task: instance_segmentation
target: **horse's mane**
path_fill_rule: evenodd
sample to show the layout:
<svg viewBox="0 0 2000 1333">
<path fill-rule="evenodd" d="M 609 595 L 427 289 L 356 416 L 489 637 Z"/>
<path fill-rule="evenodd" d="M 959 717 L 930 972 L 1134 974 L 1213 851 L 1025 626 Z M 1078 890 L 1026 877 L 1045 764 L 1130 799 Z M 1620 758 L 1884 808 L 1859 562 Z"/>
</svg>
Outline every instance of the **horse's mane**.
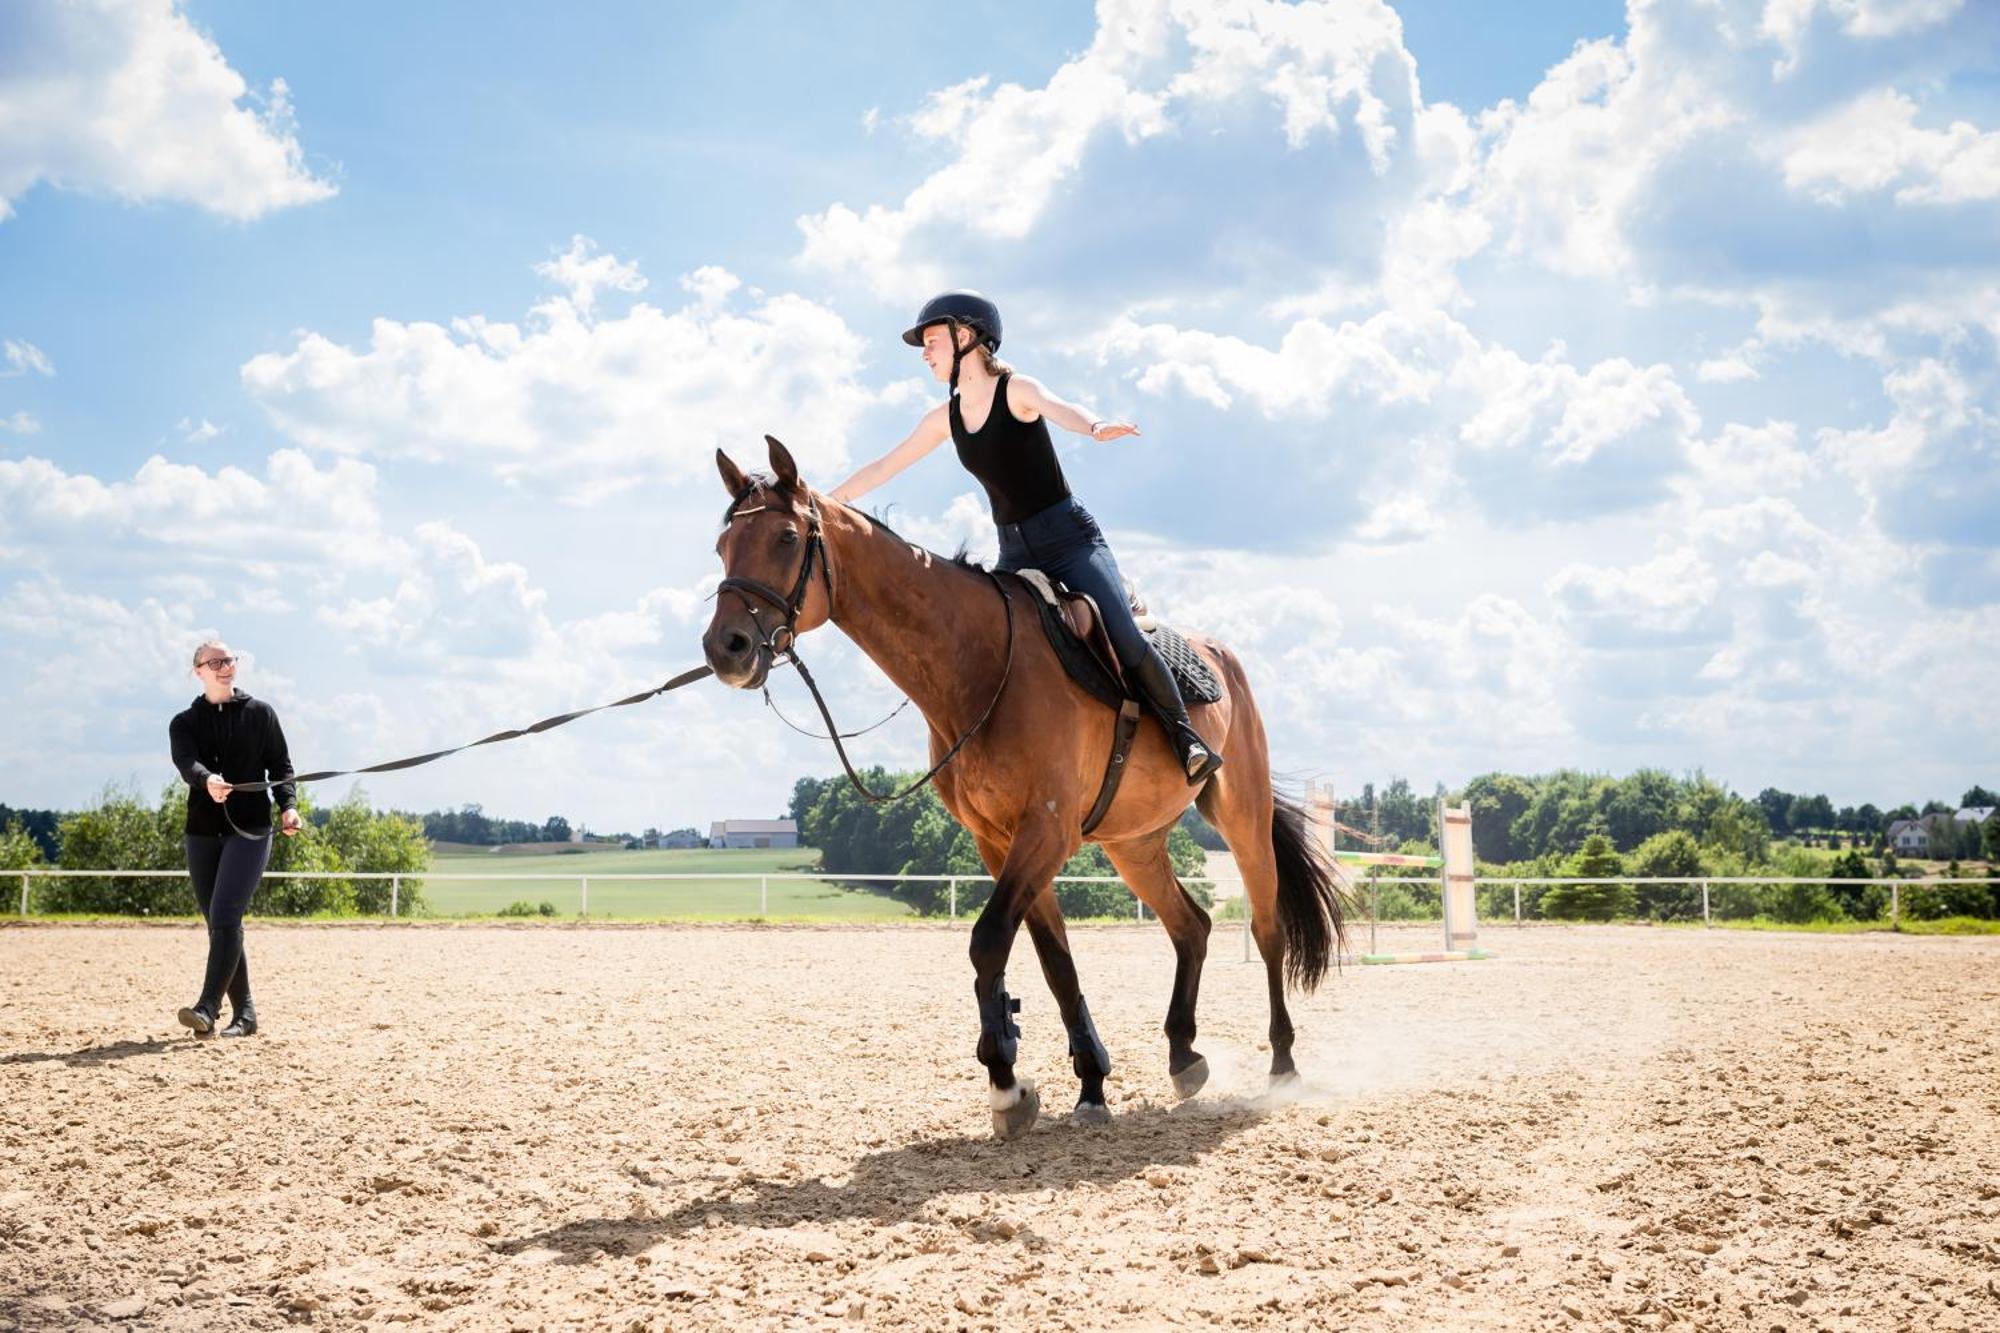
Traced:
<svg viewBox="0 0 2000 1333">
<path fill-rule="evenodd" d="M 720 522 L 726 526 L 730 518 L 747 501 L 766 490 L 776 498 L 789 503 L 799 498 L 797 490 L 783 485 L 769 473 L 755 472 L 746 475 L 747 486 L 731 499 Z M 974 559 L 963 542 L 955 553 L 946 557 L 904 537 L 877 513 L 861 511 L 873 524 L 895 540 L 917 548 L 970 572 L 979 573 L 990 572 L 990 567 Z"/>
</svg>

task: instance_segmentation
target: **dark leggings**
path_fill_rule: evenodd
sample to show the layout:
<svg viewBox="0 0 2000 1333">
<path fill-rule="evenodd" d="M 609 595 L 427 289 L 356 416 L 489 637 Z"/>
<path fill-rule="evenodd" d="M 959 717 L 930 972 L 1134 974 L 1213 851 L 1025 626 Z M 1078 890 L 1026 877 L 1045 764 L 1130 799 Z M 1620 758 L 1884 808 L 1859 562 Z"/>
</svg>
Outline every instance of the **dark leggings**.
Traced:
<svg viewBox="0 0 2000 1333">
<path fill-rule="evenodd" d="M 212 1015 L 219 1013 L 219 1002 L 225 990 L 237 1015 L 248 1011 L 251 1003 L 248 967 L 244 953 L 242 921 L 267 864 L 271 846 L 270 838 L 254 839 L 231 834 L 218 836 L 188 834 L 185 838 L 187 861 L 196 897 L 209 932 L 209 951 L 199 1005 Z"/>
<path fill-rule="evenodd" d="M 1017 524 L 999 524 L 999 569 L 1007 573 L 1034 567 L 1076 591 L 1092 596 L 1121 665 L 1128 666 L 1153 652 L 1152 646 L 1133 618 L 1121 574 L 1095 520 L 1080 503 L 1070 497 Z"/>
</svg>

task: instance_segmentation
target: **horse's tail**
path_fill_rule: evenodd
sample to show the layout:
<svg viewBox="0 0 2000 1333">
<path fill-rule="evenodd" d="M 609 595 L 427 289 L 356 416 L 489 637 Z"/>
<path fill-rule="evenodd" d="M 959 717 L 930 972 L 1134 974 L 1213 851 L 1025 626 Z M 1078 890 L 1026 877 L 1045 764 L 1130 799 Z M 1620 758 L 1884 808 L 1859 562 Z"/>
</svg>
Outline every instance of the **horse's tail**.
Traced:
<svg viewBox="0 0 2000 1333">
<path fill-rule="evenodd" d="M 1285 972 L 1287 981 L 1300 992 L 1314 991 L 1345 942 L 1345 921 L 1340 878 L 1335 864 L 1318 842 L 1304 809 L 1274 792 L 1272 831 L 1277 877 L 1277 917 L 1285 942 Z"/>
</svg>

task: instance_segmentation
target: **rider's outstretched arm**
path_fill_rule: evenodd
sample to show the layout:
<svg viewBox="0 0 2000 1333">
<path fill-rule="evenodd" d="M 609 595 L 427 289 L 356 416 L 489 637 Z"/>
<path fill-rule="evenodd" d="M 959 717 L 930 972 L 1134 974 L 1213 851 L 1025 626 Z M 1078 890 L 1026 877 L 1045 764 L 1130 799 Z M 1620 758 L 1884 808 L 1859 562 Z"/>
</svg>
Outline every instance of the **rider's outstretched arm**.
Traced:
<svg viewBox="0 0 2000 1333">
<path fill-rule="evenodd" d="M 926 414 L 906 438 L 883 456 L 863 466 L 828 493 L 835 500 L 849 504 L 887 481 L 933 450 L 949 436 L 948 406 L 941 404 Z"/>
<path fill-rule="evenodd" d="M 1009 406 L 1021 420 L 1032 420 L 1038 415 L 1058 426 L 1075 433 L 1087 435 L 1100 442 L 1140 434 L 1139 428 L 1133 423 L 1095 417 L 1086 409 L 1061 398 L 1037 380 L 1017 374 L 1009 380 Z"/>
</svg>

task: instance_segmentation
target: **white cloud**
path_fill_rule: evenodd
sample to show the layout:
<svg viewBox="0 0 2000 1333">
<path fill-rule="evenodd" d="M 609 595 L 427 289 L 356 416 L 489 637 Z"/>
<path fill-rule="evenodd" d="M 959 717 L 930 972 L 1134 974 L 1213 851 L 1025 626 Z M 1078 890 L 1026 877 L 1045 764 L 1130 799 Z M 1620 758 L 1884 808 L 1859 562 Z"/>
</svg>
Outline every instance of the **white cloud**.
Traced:
<svg viewBox="0 0 2000 1333">
<path fill-rule="evenodd" d="M 1393 169 L 1416 99 L 1413 63 L 1400 45 L 1400 21 L 1380 0 L 1333 0 L 1300 6 L 1257 3 L 1222 7 L 1190 0 L 1105 4 L 1093 43 L 1034 88 L 976 77 L 934 93 L 904 124 L 920 140 L 947 145 L 957 153 L 895 204 L 835 205 L 800 219 L 803 264 L 833 274 L 854 276 L 879 298 L 903 305 L 948 284 L 946 255 L 967 238 L 980 244 L 1020 241 L 1076 198 L 1097 154 L 1107 156 L 1113 176 L 1154 153 L 1200 145 L 1244 106 L 1278 134 L 1268 150 L 1236 135 L 1232 146 L 1263 158 L 1298 157 L 1351 133 L 1361 152 L 1364 172 L 1380 177 Z M 1203 179 L 1207 164 L 1174 184 L 1151 172 L 1153 221 L 1165 227 L 1227 208 Z M 1187 209 L 1161 201 L 1157 191 L 1175 184 L 1186 192 Z M 1230 263 L 1256 263 L 1258 255 L 1239 249 Z M 1210 243 L 1234 248 L 1233 238 L 1211 234 Z M 1119 205 L 1116 199 L 1091 199 L 1091 209 Z M 1216 166 L 1232 172 L 1243 164 L 1225 157 Z M 1264 244 L 1246 230 L 1246 247 Z M 1154 247 L 1155 262 L 1174 262 Z"/>
<path fill-rule="evenodd" d="M 205 418 L 198 421 L 184 417 L 177 424 L 176 428 L 181 434 L 183 440 L 190 444 L 204 444 L 216 438 L 223 433 L 224 428 L 216 426 Z"/>
<path fill-rule="evenodd" d="M 1943 205 L 2000 197 L 2000 131 L 1984 133 L 1967 121 L 1955 121 L 1944 130 L 1923 130 L 1915 124 L 1919 109 L 1915 103 L 1892 88 L 1869 93 L 1788 136 L 1782 167 L 1786 184 L 1823 204 L 1838 205 L 1850 196 L 1892 189 L 1897 203 Z"/>
<path fill-rule="evenodd" d="M 364 568 L 392 563 L 400 552 L 382 533 L 376 501 L 376 471 L 365 463 L 339 459 L 322 470 L 297 450 L 281 450 L 268 457 L 262 478 L 230 465 L 210 471 L 152 456 L 128 480 L 108 483 L 88 474 L 72 473 L 45 458 L 0 459 L 0 547 L 28 567 L 55 570 L 125 559 L 150 572 L 163 573 L 161 559 L 172 560 L 174 570 L 290 572 L 322 580 L 348 567 Z"/>
<path fill-rule="evenodd" d="M 0 378 L 16 377 L 32 373 L 44 377 L 52 377 L 55 373 L 53 364 L 44 352 L 33 344 L 24 340 L 7 339 L 0 342 L 0 352 L 4 352 L 6 369 L 0 371 Z"/>
<path fill-rule="evenodd" d="M 39 433 L 41 427 L 39 420 L 29 412 L 22 410 L 0 418 L 0 431 L 24 435 Z"/>
<path fill-rule="evenodd" d="M 1698 476 L 1723 494 L 1737 496 L 1799 488 L 1811 477 L 1811 459 L 1798 445 L 1796 423 L 1772 421 L 1759 428 L 1730 422 L 1715 439 L 1693 441 L 1689 455 Z"/>
<path fill-rule="evenodd" d="M 336 187 L 309 170 L 295 131 L 288 88 L 281 78 L 254 94 L 211 39 L 198 30 L 174 0 L 85 0 L 18 10 L 8 20 L 9 55 L 0 77 L 0 220 L 12 215 L 16 201 L 39 182 L 139 201 L 185 201 L 237 220 L 331 197 Z"/>
<path fill-rule="evenodd" d="M 524 326 L 471 316 L 444 325 L 376 319 L 367 347 L 353 349 L 307 331 L 291 351 L 264 353 L 242 366 L 242 383 L 284 434 L 309 449 L 379 458 L 477 464 L 506 479 L 579 501 L 602 500 L 648 481 L 678 486 L 706 479 L 716 447 L 742 448 L 768 432 L 786 439 L 816 474 L 846 465 L 849 431 L 876 399 L 857 379 L 863 344 L 833 311 L 795 295 L 761 296 L 745 309 L 736 301 L 739 280 L 721 268 L 703 267 L 682 281 L 693 302 L 671 313 L 640 301 L 618 315 L 596 311 L 601 290 L 636 291 L 644 284 L 636 269 L 578 238 L 563 256 L 538 270 L 567 289 L 535 305 Z"/>
</svg>

